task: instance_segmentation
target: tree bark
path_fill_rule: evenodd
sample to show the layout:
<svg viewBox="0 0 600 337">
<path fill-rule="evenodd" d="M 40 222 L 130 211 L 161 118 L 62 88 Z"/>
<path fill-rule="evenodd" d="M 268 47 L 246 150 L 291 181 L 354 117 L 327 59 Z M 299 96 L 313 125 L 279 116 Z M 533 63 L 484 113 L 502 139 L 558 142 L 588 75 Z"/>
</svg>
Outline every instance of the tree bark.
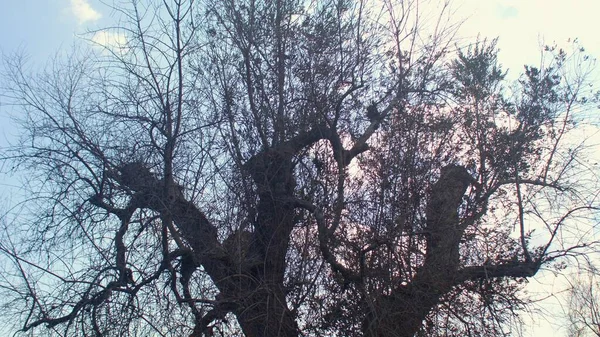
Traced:
<svg viewBox="0 0 600 337">
<path fill-rule="evenodd" d="M 299 335 L 299 331 L 294 314 L 288 309 L 284 284 L 284 278 L 286 267 L 285 261 L 288 249 L 291 232 L 294 224 L 294 206 L 291 202 L 293 196 L 295 184 L 293 174 L 292 153 L 288 151 L 269 150 L 252 158 L 245 166 L 256 184 L 259 197 L 255 227 L 249 247 L 253 259 L 258 259 L 259 263 L 254 267 L 249 269 L 247 277 L 252 280 L 248 289 L 244 289 L 241 295 L 243 299 L 235 313 L 244 332 L 248 337 L 261 336 L 269 337 L 282 336 L 294 337 Z"/>
<path fill-rule="evenodd" d="M 468 187 L 474 180 L 463 167 L 451 165 L 442 168 L 440 178 L 431 188 L 426 211 L 426 218 L 427 244 L 424 262 L 410 283 L 398 286 L 390 295 L 382 296 L 374 301 L 373 308 L 365 320 L 363 328 L 365 336 L 372 337 L 412 337 L 420 330 L 426 317 L 439 302 L 441 297 L 450 291 L 457 282 L 456 273 L 459 266 L 459 248 L 460 240 L 466 228 L 465 224 L 460 222 L 458 210 L 462 202 L 462 198 Z"/>
<path fill-rule="evenodd" d="M 142 166 L 137 168 L 135 174 L 121 174 L 115 177 L 135 192 L 132 201 L 137 207 L 153 209 L 163 215 L 168 215 L 177 227 L 179 234 L 189 245 L 194 258 L 204 269 L 212 279 L 220 292 L 217 302 L 222 304 L 219 310 L 231 311 L 237 316 L 239 324 L 247 337 L 295 337 L 300 334 L 294 315 L 287 306 L 284 279 L 286 267 L 285 260 L 294 223 L 294 204 L 292 203 L 295 184 L 293 174 L 292 151 L 269 150 L 254 156 L 245 166 L 256 184 L 259 198 L 253 232 L 247 236 L 251 240 L 242 239 L 243 234 L 237 233 L 242 241 L 244 254 L 236 254 L 218 241 L 216 228 L 196 205 L 185 199 L 184 195 L 175 188 L 173 193 L 162 193 L 163 183 Z M 195 335 L 204 330 L 210 322 L 202 319 L 195 330 Z"/>
</svg>

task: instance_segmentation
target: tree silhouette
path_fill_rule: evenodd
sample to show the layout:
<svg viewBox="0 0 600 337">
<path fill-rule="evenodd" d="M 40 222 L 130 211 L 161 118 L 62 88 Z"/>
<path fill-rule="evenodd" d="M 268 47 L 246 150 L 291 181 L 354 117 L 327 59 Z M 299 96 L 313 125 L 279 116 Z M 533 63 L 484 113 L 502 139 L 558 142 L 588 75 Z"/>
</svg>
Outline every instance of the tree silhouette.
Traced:
<svg viewBox="0 0 600 337">
<path fill-rule="evenodd" d="M 0 287 L 22 331 L 82 336 L 324 336 L 507 335 L 510 321 L 526 301 L 519 295 L 526 279 L 559 258 L 587 253 L 595 244 L 593 238 L 571 241 L 560 232 L 593 211 L 594 171 L 579 159 L 584 147 L 568 147 L 577 112 L 592 101 L 582 72 L 568 72 L 572 59 L 584 70 L 589 59 L 574 59 L 562 50 L 546 49 L 549 58 L 542 68 L 527 67 L 523 76 L 508 90 L 494 41 L 481 41 L 456 49 L 446 6 L 432 22 L 418 10 L 418 2 L 316 1 L 218 1 L 205 3 L 191 0 L 137 3 L 112 9 L 122 15 L 122 25 L 108 32 L 126 35 L 126 44 L 76 52 L 40 73 L 29 73 L 21 57 L 6 59 L 6 94 L 20 113 L 22 141 L 4 152 L 5 161 L 29 178 L 31 211 L 6 225 L 0 249 L 9 263 Z"/>
</svg>

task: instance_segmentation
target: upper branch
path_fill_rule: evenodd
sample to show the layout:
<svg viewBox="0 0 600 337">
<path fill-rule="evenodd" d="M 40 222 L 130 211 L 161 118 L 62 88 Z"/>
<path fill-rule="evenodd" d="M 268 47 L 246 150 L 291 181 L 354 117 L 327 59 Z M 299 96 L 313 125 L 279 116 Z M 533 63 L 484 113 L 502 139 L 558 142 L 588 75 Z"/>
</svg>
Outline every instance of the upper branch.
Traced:
<svg viewBox="0 0 600 337">
<path fill-rule="evenodd" d="M 360 276 L 349 268 L 346 267 L 337 260 L 330 248 L 330 232 L 326 224 L 325 218 L 320 210 L 310 202 L 298 199 L 294 199 L 294 203 L 299 207 L 307 210 L 313 214 L 317 223 L 318 230 L 319 246 L 324 258 L 329 264 L 333 270 L 340 273 L 344 278 L 344 282 L 356 282 L 360 281 Z"/>
</svg>

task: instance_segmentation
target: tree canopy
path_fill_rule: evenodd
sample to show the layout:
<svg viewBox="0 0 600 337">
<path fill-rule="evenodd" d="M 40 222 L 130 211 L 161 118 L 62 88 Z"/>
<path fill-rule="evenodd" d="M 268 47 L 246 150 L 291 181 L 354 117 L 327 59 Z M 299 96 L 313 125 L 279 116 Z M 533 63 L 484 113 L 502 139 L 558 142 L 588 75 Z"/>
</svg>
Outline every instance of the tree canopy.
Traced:
<svg viewBox="0 0 600 337">
<path fill-rule="evenodd" d="M 14 106 L 22 133 L 21 140 L 2 152 L 5 166 L 28 177 L 28 211 L 5 223 L 1 237 L 3 306 L 21 332 L 74 336 L 426 336 L 507 336 L 518 311 L 528 303 L 523 290 L 528 278 L 560 261 L 581 256 L 596 248 L 595 237 L 580 234 L 595 224 L 597 169 L 585 161 L 585 145 L 576 140 L 578 114 L 596 105 L 596 97 L 585 76 L 592 61 L 576 43 L 572 51 L 547 46 L 541 66 L 527 66 L 517 82 L 509 82 L 498 60 L 496 41 L 478 39 L 469 44 L 455 42 L 456 29 L 446 4 L 435 14 L 420 12 L 419 1 L 295 0 L 145 1 L 114 5 L 120 24 L 102 32 L 122 37 L 57 58 L 44 71 L 32 72 L 22 56 L 5 58 L 3 95 Z"/>
</svg>

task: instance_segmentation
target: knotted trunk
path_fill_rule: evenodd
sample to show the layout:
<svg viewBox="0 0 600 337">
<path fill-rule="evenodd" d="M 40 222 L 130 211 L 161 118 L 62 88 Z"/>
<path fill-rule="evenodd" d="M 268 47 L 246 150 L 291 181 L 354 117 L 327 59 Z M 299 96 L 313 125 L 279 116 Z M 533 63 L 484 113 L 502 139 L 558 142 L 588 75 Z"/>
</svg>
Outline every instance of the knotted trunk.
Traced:
<svg viewBox="0 0 600 337">
<path fill-rule="evenodd" d="M 293 173 L 293 167 L 291 155 L 283 151 L 272 150 L 253 157 L 246 166 L 257 187 L 259 199 L 256 211 L 257 215 L 251 240 L 248 246 L 251 258 L 250 266 L 245 266 L 244 275 L 238 277 L 244 285 L 238 289 L 239 300 L 235 313 L 244 332 L 247 337 L 267 337 L 274 336 L 287 337 L 298 336 L 299 332 L 295 317 L 288 308 L 284 286 L 284 276 L 286 268 L 285 260 L 294 223 L 294 209 L 292 201 L 295 184 Z"/>
<path fill-rule="evenodd" d="M 468 187 L 474 180 L 463 167 L 451 165 L 443 168 L 439 179 L 432 187 L 429 198 L 426 212 L 427 220 L 427 244 L 424 262 L 411 282 L 405 285 L 398 286 L 390 295 L 382 296 L 375 301 L 372 311 L 365 320 L 363 328 L 366 337 L 412 337 L 420 330 L 426 317 L 439 302 L 442 296 L 450 291 L 460 280 L 456 276 L 459 266 L 459 248 L 460 240 L 467 226 L 459 220 L 458 209 L 462 202 L 462 198 Z"/>
</svg>

